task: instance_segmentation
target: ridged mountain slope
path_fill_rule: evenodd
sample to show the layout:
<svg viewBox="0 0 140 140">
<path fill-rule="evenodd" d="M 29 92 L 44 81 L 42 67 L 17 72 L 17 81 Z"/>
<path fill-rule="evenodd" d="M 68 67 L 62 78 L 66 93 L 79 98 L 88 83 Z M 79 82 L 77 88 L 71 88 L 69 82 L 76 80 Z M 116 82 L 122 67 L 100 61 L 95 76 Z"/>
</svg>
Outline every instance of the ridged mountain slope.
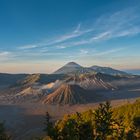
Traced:
<svg viewBox="0 0 140 140">
<path fill-rule="evenodd" d="M 87 74 L 75 75 L 71 76 L 65 80 L 66 83 L 71 84 L 78 85 L 83 88 L 87 90 L 113 90 L 117 89 L 117 87 L 111 84 L 111 80 L 112 81 L 119 79 L 119 78 L 114 76 L 98 73 L 96 74 Z"/>
<path fill-rule="evenodd" d="M 82 88 L 77 85 L 62 84 L 57 90 L 50 94 L 42 100 L 42 103 L 47 104 L 75 104 L 88 103 L 90 99 L 88 95 L 88 92 Z"/>
</svg>

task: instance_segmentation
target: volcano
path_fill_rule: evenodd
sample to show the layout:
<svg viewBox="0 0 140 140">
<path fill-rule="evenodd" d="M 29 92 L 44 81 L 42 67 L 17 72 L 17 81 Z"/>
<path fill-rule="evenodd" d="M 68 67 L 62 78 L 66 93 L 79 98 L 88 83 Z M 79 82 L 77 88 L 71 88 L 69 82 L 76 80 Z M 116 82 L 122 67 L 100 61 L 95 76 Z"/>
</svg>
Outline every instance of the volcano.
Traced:
<svg viewBox="0 0 140 140">
<path fill-rule="evenodd" d="M 91 98 L 89 98 L 88 94 L 89 94 L 86 90 L 77 85 L 63 84 L 57 89 L 57 90 L 50 94 L 46 97 L 44 98 L 42 102 L 45 104 L 81 104 L 90 102 Z"/>
</svg>

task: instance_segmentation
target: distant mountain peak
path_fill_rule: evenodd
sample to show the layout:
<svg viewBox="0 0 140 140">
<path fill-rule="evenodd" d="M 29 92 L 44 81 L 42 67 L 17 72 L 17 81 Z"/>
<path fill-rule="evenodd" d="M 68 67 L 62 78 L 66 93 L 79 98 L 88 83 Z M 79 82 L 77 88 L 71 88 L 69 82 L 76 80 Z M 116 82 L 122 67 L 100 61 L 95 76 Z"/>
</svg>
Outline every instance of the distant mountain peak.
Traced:
<svg viewBox="0 0 140 140">
<path fill-rule="evenodd" d="M 70 62 L 66 64 L 62 67 L 53 73 L 56 74 L 65 74 L 73 72 L 78 70 L 83 67 L 78 64 L 74 62 Z"/>
<path fill-rule="evenodd" d="M 78 64 L 74 62 L 70 62 L 66 64 L 62 67 L 53 73 L 56 74 L 76 74 L 91 73 L 102 73 L 112 75 L 128 75 L 127 73 L 122 71 L 118 70 L 108 67 L 104 67 L 95 65 L 90 67 L 83 67 Z"/>
<path fill-rule="evenodd" d="M 80 65 L 75 62 L 70 62 L 65 65 L 64 66 L 77 67 L 82 67 Z"/>
<path fill-rule="evenodd" d="M 110 67 L 103 67 L 95 65 L 96 66 L 91 66 L 90 68 L 95 71 L 99 73 L 103 73 L 111 75 L 129 75 L 127 73 L 116 69 L 114 69 Z"/>
</svg>

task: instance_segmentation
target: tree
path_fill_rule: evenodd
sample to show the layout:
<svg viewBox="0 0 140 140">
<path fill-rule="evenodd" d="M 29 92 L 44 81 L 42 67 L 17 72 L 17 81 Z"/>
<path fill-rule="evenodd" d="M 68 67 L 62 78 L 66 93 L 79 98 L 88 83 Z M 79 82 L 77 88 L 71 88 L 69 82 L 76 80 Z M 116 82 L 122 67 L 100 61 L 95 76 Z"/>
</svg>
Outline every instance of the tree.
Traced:
<svg viewBox="0 0 140 140">
<path fill-rule="evenodd" d="M 113 126 L 114 120 L 112 119 L 112 115 L 113 113 L 111 109 L 110 103 L 108 102 L 104 103 L 106 104 L 101 104 L 103 103 L 100 104 L 98 109 L 95 110 L 95 130 L 96 140 L 104 140 L 108 137 L 106 136 L 113 134 Z"/>
<path fill-rule="evenodd" d="M 61 138 L 63 140 L 78 140 L 77 125 L 77 123 L 75 119 L 69 118 L 66 122 L 65 121 L 63 125 L 63 122 L 61 122 L 63 126 L 61 130 L 59 131 L 60 133 L 59 134 L 59 138 Z"/>
<path fill-rule="evenodd" d="M 123 117 L 121 116 L 118 120 L 114 120 L 115 122 L 114 121 L 114 126 L 115 126 L 113 134 L 114 138 L 116 138 L 118 140 L 126 140 L 125 126 L 123 124 Z"/>
<path fill-rule="evenodd" d="M 99 107 L 94 111 L 90 110 L 82 113 L 78 113 L 69 115 L 65 115 L 62 120 L 56 121 L 58 122 L 52 123 L 50 120 L 51 118 L 48 112 L 46 113 L 45 122 L 45 131 L 47 135 L 44 139 L 40 139 L 43 140 L 139 140 L 140 138 L 140 118 L 139 113 L 140 115 L 140 110 L 139 108 L 140 102 L 138 102 L 132 105 L 126 105 L 118 108 L 112 109 L 110 104 L 111 103 L 107 102 L 99 105 Z M 115 114 L 114 112 L 115 109 Z"/>
<path fill-rule="evenodd" d="M 140 139 L 140 117 L 138 116 L 137 118 L 136 116 L 133 120 L 133 124 L 135 132 L 136 138 L 139 139 Z"/>
<path fill-rule="evenodd" d="M 125 139 L 129 140 L 133 140 L 131 139 L 135 140 L 139 140 L 140 138 L 140 117 L 134 117 L 133 120 L 132 124 L 133 124 L 131 128 L 127 133 L 127 138 Z"/>
<path fill-rule="evenodd" d="M 93 129 L 92 122 L 88 120 L 89 121 L 84 120 L 82 117 L 81 113 L 76 112 L 78 113 L 76 113 L 77 119 L 77 128 L 76 128 L 78 136 L 78 140 L 86 140 L 84 139 L 89 140 L 93 140 Z"/>
<path fill-rule="evenodd" d="M 50 119 L 51 119 L 51 117 L 47 111 L 45 117 L 45 123 L 44 121 L 45 126 L 44 131 L 47 133 L 45 134 L 49 137 L 46 139 L 48 139 L 51 140 L 49 139 L 56 140 L 57 140 L 57 131 L 54 127 L 53 124 Z"/>
</svg>

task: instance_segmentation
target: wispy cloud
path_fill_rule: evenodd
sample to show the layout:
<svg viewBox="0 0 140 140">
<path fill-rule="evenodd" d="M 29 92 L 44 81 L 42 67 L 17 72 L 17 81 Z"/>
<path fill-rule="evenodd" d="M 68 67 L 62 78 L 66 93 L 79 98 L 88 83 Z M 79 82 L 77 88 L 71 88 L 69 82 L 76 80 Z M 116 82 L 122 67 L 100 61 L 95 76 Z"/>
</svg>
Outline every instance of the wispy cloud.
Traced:
<svg viewBox="0 0 140 140">
<path fill-rule="evenodd" d="M 78 28 L 76 30 L 72 31 L 72 33 L 65 34 L 49 42 L 43 45 L 47 45 L 45 46 L 49 45 L 53 45 L 59 43 L 61 43 L 65 41 L 69 41 L 71 39 L 79 37 L 93 31 L 93 29 L 89 29 L 83 30 L 80 31 L 80 27 L 78 25 Z"/>
<path fill-rule="evenodd" d="M 138 23 L 140 23 L 140 19 L 138 15 L 137 17 L 137 13 L 135 10 L 127 9 L 126 10 L 120 11 L 113 14 L 109 16 L 105 16 L 100 18 L 96 20 L 94 25 L 82 32 L 79 31 L 81 27 L 81 24 L 78 25 L 75 31 L 76 33 L 72 34 L 69 36 L 64 36 L 59 40 L 55 41 L 61 43 L 60 47 L 61 46 L 66 46 L 61 48 L 64 48 L 78 46 L 82 45 L 91 44 L 95 42 L 99 42 L 99 43 L 105 40 L 109 40 L 115 38 L 120 38 L 132 36 L 136 35 L 140 33 L 140 27 Z M 73 38 L 78 37 L 80 33 L 80 35 L 82 35 L 86 36 L 81 39 L 68 41 L 67 39 L 72 37 Z M 63 43 L 64 39 L 66 42 Z"/>
<path fill-rule="evenodd" d="M 93 55 L 95 56 L 102 56 L 111 54 L 122 51 L 123 50 L 125 49 L 123 48 L 115 48 L 117 49 L 106 50 L 108 51 L 98 52 Z"/>
<path fill-rule="evenodd" d="M 87 50 L 81 49 L 80 52 L 81 55 L 86 55 L 90 52 Z"/>
<path fill-rule="evenodd" d="M 139 15 L 138 15 L 136 10 L 132 8 L 129 8 L 115 13 L 110 15 L 109 14 L 107 15 L 102 16 L 97 19 L 96 20 L 92 26 L 88 26 L 88 28 L 84 29 L 83 28 L 81 23 L 80 23 L 76 26 L 74 30 L 69 33 L 64 34 L 56 37 L 45 42 L 40 42 L 36 44 L 30 45 L 21 46 L 18 48 L 23 49 L 31 49 L 45 47 L 50 47 L 50 49 L 54 47 L 64 49 L 68 47 L 71 47 L 81 45 L 90 44 L 96 42 L 100 42 L 105 40 L 109 40 L 113 38 L 124 37 L 135 35 L 140 33 L 140 25 L 139 27 L 140 20 Z"/>
<path fill-rule="evenodd" d="M 38 45 L 34 45 L 36 44 L 32 45 L 26 45 L 18 47 L 21 49 L 32 49 L 38 47 Z"/>
<path fill-rule="evenodd" d="M 70 40 L 84 35 L 93 31 L 93 29 L 88 29 L 80 30 L 81 26 L 81 24 L 78 24 L 78 25 L 72 32 L 68 33 L 65 34 L 57 37 L 53 39 L 48 40 L 50 41 L 44 42 L 40 42 L 36 44 L 30 45 L 19 46 L 18 48 L 21 49 L 25 49 L 40 48 L 46 46 L 46 47 L 49 46 L 57 45 L 58 47 L 59 43 L 62 43 Z"/>
<path fill-rule="evenodd" d="M 59 49 L 64 49 L 68 47 L 65 45 L 57 45 L 59 46 L 54 46 Z"/>
<path fill-rule="evenodd" d="M 81 26 L 80 22 L 74 31 L 74 33 L 76 33 L 80 31 Z"/>
<path fill-rule="evenodd" d="M 5 51 L 0 51 L 0 61 L 6 61 L 11 60 L 14 56 L 15 55 L 11 52 Z"/>
<path fill-rule="evenodd" d="M 128 37 L 136 35 L 140 33 L 140 19 L 136 9 L 131 8 L 133 9 L 128 9 L 117 12 L 113 13 L 115 14 L 110 14 L 104 15 L 100 17 L 94 21 L 94 24 L 87 26 L 86 24 L 86 29 L 82 22 L 82 24 L 80 23 L 71 30 L 71 32 L 66 33 L 59 35 L 58 35 L 54 38 L 50 39 L 46 41 L 42 41 L 35 44 L 31 44 L 18 47 L 19 48 L 23 50 L 24 56 L 30 57 L 30 55 L 35 57 L 36 56 L 41 56 L 39 57 L 48 56 L 52 56 L 56 54 L 56 56 L 64 55 L 67 52 L 63 52 L 61 51 L 68 49 L 66 48 L 74 47 L 78 46 L 80 56 L 85 55 L 89 55 L 101 56 L 106 55 L 117 52 L 123 50 L 121 49 L 115 48 L 110 50 L 109 48 L 105 50 L 107 51 L 101 52 L 99 52 L 91 54 L 90 55 L 90 51 L 85 48 L 90 44 L 92 45 L 92 48 L 96 48 L 95 42 L 96 43 L 98 43 L 116 38 L 121 38 Z M 18 55 L 22 55 L 21 53 Z"/>
<path fill-rule="evenodd" d="M 103 39 L 109 36 L 110 34 L 110 32 L 108 31 L 104 32 L 103 32 L 98 35 L 93 37 L 94 38 L 90 38 L 90 42 Z"/>
<path fill-rule="evenodd" d="M 0 57 L 7 57 L 10 53 L 11 52 L 3 51 L 1 52 L 0 53 Z"/>
</svg>

